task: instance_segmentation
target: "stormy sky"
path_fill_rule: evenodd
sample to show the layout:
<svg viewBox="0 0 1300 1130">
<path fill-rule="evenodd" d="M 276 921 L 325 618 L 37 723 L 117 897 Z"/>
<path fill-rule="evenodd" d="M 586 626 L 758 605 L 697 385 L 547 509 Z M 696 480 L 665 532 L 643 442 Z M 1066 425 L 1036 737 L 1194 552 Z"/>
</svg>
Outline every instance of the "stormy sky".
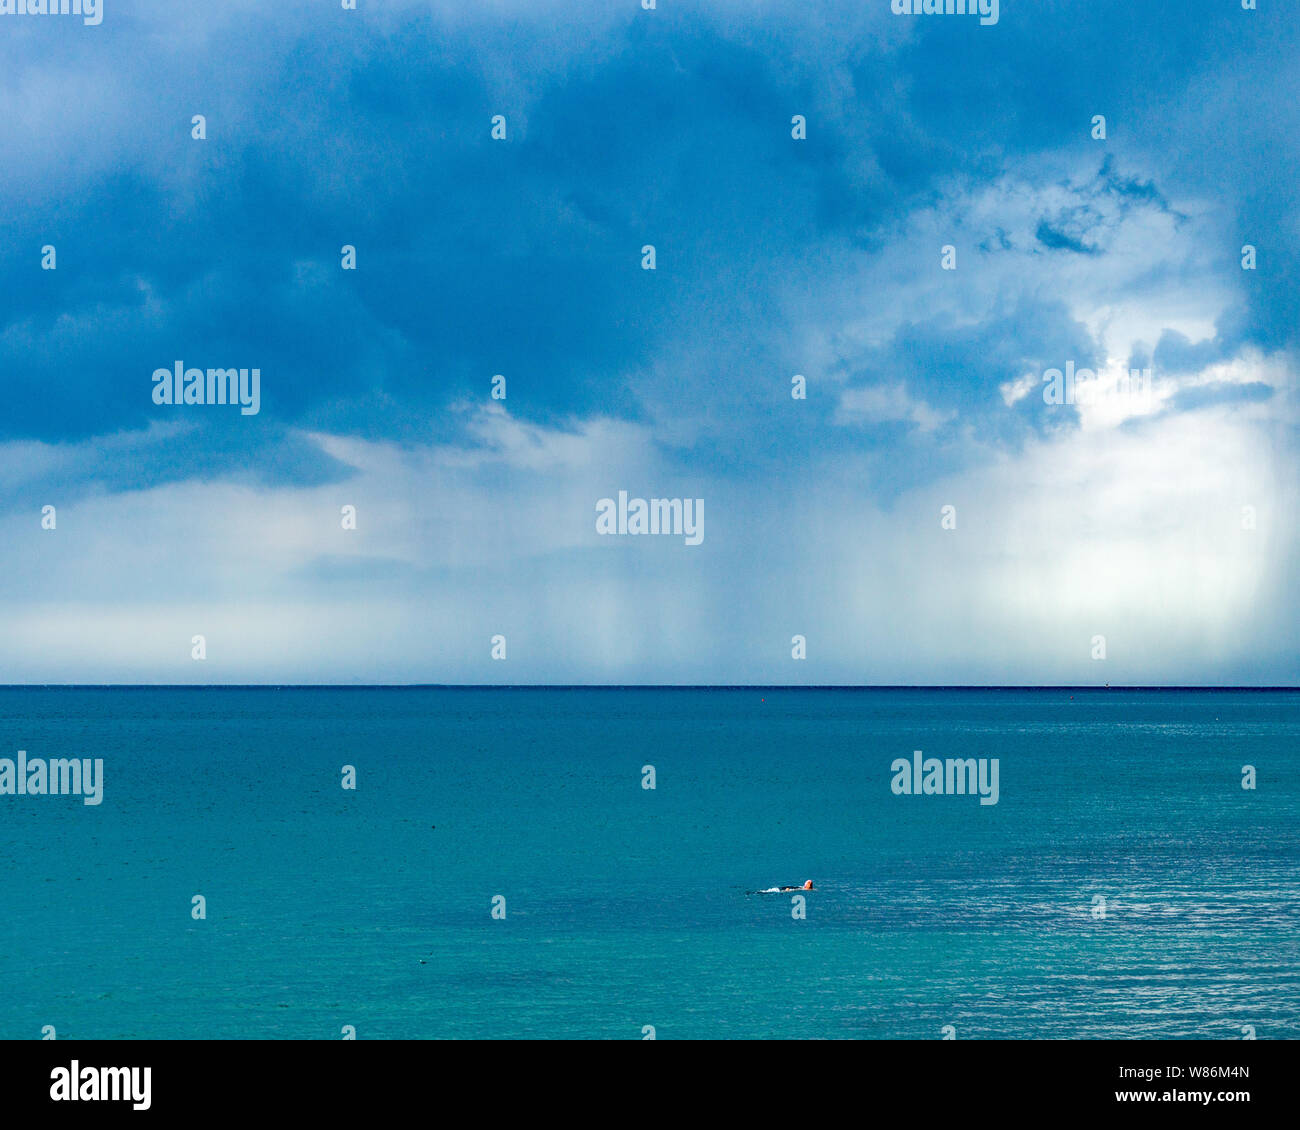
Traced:
<svg viewBox="0 0 1300 1130">
<path fill-rule="evenodd" d="M 657 0 L 513 0 L 175 3 L 107 0 L 98 27 L 73 16 L 0 16 L 0 682 L 1295 684 L 1300 667 L 1297 354 L 1300 314 L 1300 28 L 1281 3 L 1196 0 L 1172 8 L 1114 1 L 1002 0 L 996 26 L 959 16 L 895 16 L 888 0 Z M 154 403 L 152 373 L 176 365 L 260 369 L 261 410 Z M 704 500 L 703 539 L 598 534 L 597 503 L 618 496 Z M 1053 404 L 1044 375 L 1067 368 L 1094 372 L 1090 396 Z M 1150 373 L 1143 396 L 1122 387 L 1129 370 Z"/>
</svg>

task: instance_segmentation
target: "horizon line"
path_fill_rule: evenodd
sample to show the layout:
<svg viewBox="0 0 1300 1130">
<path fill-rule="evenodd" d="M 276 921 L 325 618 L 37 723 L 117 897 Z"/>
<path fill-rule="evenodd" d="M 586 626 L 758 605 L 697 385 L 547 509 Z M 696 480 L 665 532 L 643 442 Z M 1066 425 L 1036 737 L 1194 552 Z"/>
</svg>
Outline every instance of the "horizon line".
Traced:
<svg viewBox="0 0 1300 1130">
<path fill-rule="evenodd" d="M 0 690 L 62 689 L 71 690 L 378 690 L 727 690 L 773 690 L 886 691 L 890 690 L 973 691 L 1007 690 L 1032 691 L 1300 691 L 1300 685 L 1270 684 L 886 684 L 764 684 L 548 683 L 501 684 L 456 683 L 267 683 L 170 684 L 166 683 L 0 683 Z"/>
</svg>

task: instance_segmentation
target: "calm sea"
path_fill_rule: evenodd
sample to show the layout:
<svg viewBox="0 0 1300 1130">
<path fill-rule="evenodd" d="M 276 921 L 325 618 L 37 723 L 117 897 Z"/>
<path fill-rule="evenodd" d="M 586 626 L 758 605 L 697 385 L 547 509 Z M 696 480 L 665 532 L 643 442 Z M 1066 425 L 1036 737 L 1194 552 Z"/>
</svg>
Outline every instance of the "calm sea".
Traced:
<svg viewBox="0 0 1300 1130">
<path fill-rule="evenodd" d="M 103 758 L 103 804 L 68 796 L 0 796 L 0 1037 L 37 1039 L 47 1024 L 62 1038 L 338 1038 L 349 1024 L 360 1038 L 524 1037 L 663 1038 L 921 1038 L 1003 1038 L 1300 1037 L 1300 693 L 1239 691 L 656 689 L 322 689 L 0 688 L 0 758 Z M 917 750 L 926 757 L 999 759 L 999 798 L 894 795 L 891 764 Z M 801 919 L 792 896 L 747 893 L 812 878 Z M 356 767 L 356 790 L 341 788 L 343 766 Z M 206 899 L 206 919 L 192 917 L 194 895 Z M 1245 765 L 1255 767 L 1256 788 L 1242 788 Z"/>
</svg>

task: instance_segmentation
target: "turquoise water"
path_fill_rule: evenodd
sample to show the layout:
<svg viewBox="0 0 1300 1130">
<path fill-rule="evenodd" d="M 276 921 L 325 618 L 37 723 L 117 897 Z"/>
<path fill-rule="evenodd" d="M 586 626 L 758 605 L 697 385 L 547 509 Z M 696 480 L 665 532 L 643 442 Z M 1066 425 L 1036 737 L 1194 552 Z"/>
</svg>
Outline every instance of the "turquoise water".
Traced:
<svg viewBox="0 0 1300 1130">
<path fill-rule="evenodd" d="M 104 758 L 104 803 L 90 808 L 74 797 L 0 796 L 0 1037 L 36 1039 L 51 1024 L 61 1038 L 338 1037 L 347 1024 L 361 1037 L 532 1037 L 661 1038 L 939 1038 L 946 1024 L 961 1038 L 1178 1037 L 1300 1037 L 1300 693 L 1223 691 L 648 689 L 122 689 L 0 688 L 0 756 Z M 982 807 L 973 796 L 894 796 L 890 763 L 919 749 L 928 757 L 999 758 L 1000 803 Z M 814 878 L 804 920 L 793 919 L 791 896 L 745 892 Z M 339 787 L 344 764 L 357 767 L 357 790 Z M 191 918 L 193 895 L 207 898 L 207 920 Z M 1244 764 L 1257 767 L 1257 789 L 1241 788 Z M 491 918 L 494 895 L 506 897 L 506 919 Z M 645 764 L 657 771 L 654 791 L 640 787 Z"/>
</svg>

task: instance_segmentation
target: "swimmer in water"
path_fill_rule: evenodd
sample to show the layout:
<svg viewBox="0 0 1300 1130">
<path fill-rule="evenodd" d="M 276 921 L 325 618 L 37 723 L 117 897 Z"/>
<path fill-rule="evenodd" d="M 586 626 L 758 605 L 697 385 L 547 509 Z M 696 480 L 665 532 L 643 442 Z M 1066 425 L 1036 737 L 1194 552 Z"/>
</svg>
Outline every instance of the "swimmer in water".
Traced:
<svg viewBox="0 0 1300 1130">
<path fill-rule="evenodd" d="M 776 887 L 764 889 L 754 893 L 781 893 L 801 891 L 810 891 L 815 889 L 812 880 L 806 880 L 802 887 L 788 886 Z"/>
</svg>

